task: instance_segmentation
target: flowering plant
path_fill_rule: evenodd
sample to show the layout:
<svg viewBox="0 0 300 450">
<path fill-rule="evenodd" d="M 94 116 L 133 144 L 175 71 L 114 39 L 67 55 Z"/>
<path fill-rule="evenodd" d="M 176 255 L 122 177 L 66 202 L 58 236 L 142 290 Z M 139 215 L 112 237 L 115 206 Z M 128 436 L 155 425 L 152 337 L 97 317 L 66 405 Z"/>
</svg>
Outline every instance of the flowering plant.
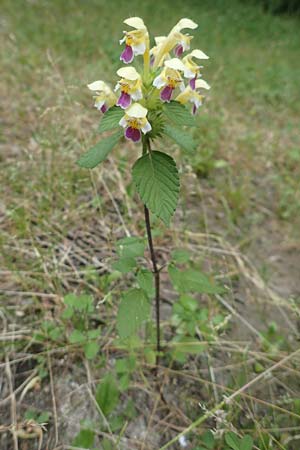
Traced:
<svg viewBox="0 0 300 450">
<path fill-rule="evenodd" d="M 151 49 L 149 33 L 142 19 L 138 17 L 130 17 L 123 22 L 131 29 L 126 31 L 120 42 L 123 48 L 119 59 L 126 65 L 117 70 L 118 81 L 113 89 L 105 82 L 99 80 L 87 85 L 94 95 L 94 106 L 103 113 L 99 129 L 100 133 L 116 130 L 109 136 L 104 138 L 81 157 L 77 163 L 84 168 L 93 168 L 104 160 L 123 135 L 135 143 L 142 142 L 142 155 L 135 163 L 132 170 L 133 179 L 144 206 L 146 228 L 155 282 L 156 316 L 157 322 L 157 356 L 160 352 L 159 279 L 160 269 L 158 268 L 152 240 L 149 210 L 168 225 L 176 208 L 179 191 L 179 177 L 175 162 L 171 156 L 164 152 L 152 150 L 152 142 L 164 135 L 172 139 L 186 152 L 194 151 L 196 144 L 190 135 L 182 128 L 186 126 L 195 126 L 195 115 L 202 104 L 204 96 L 203 91 L 211 88 L 201 77 L 201 61 L 208 59 L 207 55 L 197 48 L 189 52 L 192 36 L 183 31 L 197 29 L 197 23 L 184 17 L 173 27 L 168 35 L 154 38 L 155 44 Z M 142 310 L 146 312 L 145 301 L 145 290 L 135 291 L 122 301 L 130 304 L 130 298 L 135 297 L 136 308 L 139 308 L 139 320 L 136 313 L 133 320 L 143 323 L 145 314 L 140 314 Z M 139 56 L 143 57 L 142 70 L 138 70 L 132 64 Z M 130 333 L 119 326 L 119 334 L 126 338 Z M 137 329 L 138 324 L 130 330 Z"/>
</svg>

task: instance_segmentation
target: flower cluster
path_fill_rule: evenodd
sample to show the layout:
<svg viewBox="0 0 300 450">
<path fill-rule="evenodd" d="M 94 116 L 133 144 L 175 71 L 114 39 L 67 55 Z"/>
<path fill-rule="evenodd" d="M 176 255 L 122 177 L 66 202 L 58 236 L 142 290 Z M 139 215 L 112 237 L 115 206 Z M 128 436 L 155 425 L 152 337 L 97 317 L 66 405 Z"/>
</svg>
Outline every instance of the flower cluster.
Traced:
<svg viewBox="0 0 300 450">
<path fill-rule="evenodd" d="M 138 17 L 130 17 L 123 22 L 132 29 L 124 32 L 124 36 L 119 42 L 124 47 L 120 56 L 120 60 L 127 65 L 117 70 L 119 79 L 113 91 L 104 81 L 95 81 L 87 86 L 94 93 L 95 107 L 104 113 L 114 105 L 124 110 L 124 115 L 118 124 L 125 129 L 124 133 L 126 138 L 136 142 L 140 141 L 143 134 L 151 132 L 155 113 L 161 111 L 163 103 L 173 100 L 184 105 L 191 105 L 191 111 L 194 115 L 203 102 L 203 89 L 207 90 L 211 88 L 201 77 L 201 60 L 209 59 L 207 55 L 199 49 L 195 49 L 189 53 L 192 36 L 182 31 L 195 29 L 198 25 L 190 19 L 183 18 L 176 24 L 167 36 L 154 37 L 155 45 L 150 49 L 150 40 L 148 31 L 142 19 Z M 143 70 L 140 74 L 131 64 L 138 55 L 143 55 Z M 152 119 L 148 120 L 150 110 Z"/>
</svg>

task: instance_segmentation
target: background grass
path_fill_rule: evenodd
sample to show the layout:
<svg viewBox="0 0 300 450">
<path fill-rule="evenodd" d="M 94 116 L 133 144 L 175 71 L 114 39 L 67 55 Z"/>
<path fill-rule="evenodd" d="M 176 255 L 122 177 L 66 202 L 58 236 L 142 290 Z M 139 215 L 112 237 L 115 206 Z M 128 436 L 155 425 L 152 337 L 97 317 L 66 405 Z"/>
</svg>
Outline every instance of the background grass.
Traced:
<svg viewBox="0 0 300 450">
<path fill-rule="evenodd" d="M 233 1 L 191 1 L 165 0 L 161 2 L 77 0 L 33 1 L 1 0 L 1 43 L 2 77 L 0 85 L 2 101 L 1 172 L 1 278 L 1 303 L 9 327 L 30 330 L 38 328 L 44 319 L 58 320 L 62 309 L 62 296 L 71 291 L 94 293 L 96 300 L 101 299 L 108 287 L 101 274 L 109 270 L 115 240 L 126 232 L 143 235 L 143 228 L 139 202 L 132 202 L 130 169 L 140 150 L 128 144 L 119 147 L 103 166 L 90 173 L 77 167 L 75 161 L 97 138 L 98 116 L 85 85 L 98 78 L 114 84 L 120 51 L 118 40 L 122 35 L 122 20 L 131 15 L 142 16 L 153 36 L 164 34 L 182 17 L 190 17 L 199 24 L 192 43 L 210 56 L 202 75 L 213 86 L 199 117 L 199 128 L 194 132 L 199 144 L 199 150 L 188 160 L 167 142 L 163 147 L 176 156 L 182 173 L 181 201 L 171 232 L 159 230 L 156 237 L 162 261 L 164 246 L 187 246 L 194 256 L 194 261 L 220 277 L 225 276 L 231 292 L 228 300 L 244 319 L 278 348 L 275 355 L 252 335 L 239 319 L 227 316 L 232 327 L 226 337 L 228 341 L 246 341 L 235 348 L 239 356 L 221 360 L 223 365 L 244 361 L 245 344 L 252 348 L 254 361 L 269 365 L 293 351 L 296 346 L 298 304 L 299 300 L 300 150 L 299 118 L 300 112 L 300 35 L 299 18 L 266 14 L 256 3 Z M 288 411 L 298 412 L 293 400 L 299 391 L 296 362 L 277 376 L 274 391 L 262 383 L 253 395 L 278 405 L 284 409 L 281 415 L 267 409 L 267 422 L 259 425 L 255 400 L 242 400 L 229 414 L 224 429 L 231 423 L 243 430 L 241 418 L 246 410 L 252 419 L 251 428 L 257 439 L 265 432 L 274 448 L 296 449 L 299 423 L 288 415 Z M 256 369 L 248 366 L 245 370 L 216 381 L 234 390 L 252 378 Z M 2 348 L 12 359 L 29 351 L 31 343 L 26 332 L 21 340 Z M 213 315 L 233 313 L 226 306 L 210 301 L 209 305 Z M 108 320 L 114 321 L 116 304 L 109 304 L 109 309 L 102 312 Z M 191 401 L 197 403 L 210 392 L 208 387 L 206 394 L 191 392 Z M 179 404 L 192 421 L 196 415 L 180 399 Z M 186 369 L 199 376 L 197 363 L 191 363 Z M 51 409 L 51 400 L 34 406 L 41 409 Z M 20 405 L 19 416 L 20 421 L 29 405 Z M 164 441 L 175 433 L 169 430 L 163 433 Z M 10 449 L 10 438 L 5 435 L 3 442 Z M 109 367 L 111 363 L 108 357 L 101 365 Z M 236 298 L 242 299 L 244 305 L 239 309 Z M 220 343 L 221 354 L 229 347 Z M 184 399 L 187 389 L 184 384 L 181 394 Z M 294 432 L 279 431 L 294 426 Z M 296 372 L 289 382 L 292 367 Z M 54 372 L 58 361 L 53 357 Z M 13 371 L 18 386 L 18 374 Z M 270 448 L 266 442 L 261 448 Z M 280 394 L 277 381 L 283 390 Z"/>
</svg>

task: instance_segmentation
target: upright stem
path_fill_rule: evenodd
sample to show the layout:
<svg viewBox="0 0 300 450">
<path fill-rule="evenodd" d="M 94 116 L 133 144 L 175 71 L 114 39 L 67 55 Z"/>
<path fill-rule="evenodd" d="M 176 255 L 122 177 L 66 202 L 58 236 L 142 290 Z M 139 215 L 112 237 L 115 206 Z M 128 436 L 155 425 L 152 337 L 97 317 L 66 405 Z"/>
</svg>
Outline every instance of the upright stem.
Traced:
<svg viewBox="0 0 300 450">
<path fill-rule="evenodd" d="M 159 357 L 161 349 L 160 342 L 160 271 L 158 270 L 155 253 L 153 243 L 152 237 L 150 220 L 150 216 L 148 208 L 144 205 L 145 222 L 146 226 L 149 247 L 152 264 L 155 283 L 155 298 L 156 320 L 156 352 L 157 350 L 156 359 L 156 372 L 159 365 Z"/>
<path fill-rule="evenodd" d="M 152 262 L 153 273 L 155 282 L 155 299 L 156 321 L 156 375 L 158 368 L 159 364 L 161 347 L 160 342 L 160 272 L 157 266 L 156 256 L 154 249 L 151 229 L 150 216 L 149 210 L 145 204 L 144 206 L 144 212 L 146 229 L 151 260 Z M 151 152 L 150 143 L 148 139 L 143 139 L 143 155 L 147 154 L 147 151 Z"/>
</svg>

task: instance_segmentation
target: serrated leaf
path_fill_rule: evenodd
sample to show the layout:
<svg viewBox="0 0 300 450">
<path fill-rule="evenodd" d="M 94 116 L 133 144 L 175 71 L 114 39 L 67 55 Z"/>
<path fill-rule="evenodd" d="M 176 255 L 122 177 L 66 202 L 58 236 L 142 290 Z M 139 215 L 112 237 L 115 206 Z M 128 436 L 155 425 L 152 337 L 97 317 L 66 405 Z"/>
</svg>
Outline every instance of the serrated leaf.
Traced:
<svg viewBox="0 0 300 450">
<path fill-rule="evenodd" d="M 175 249 L 174 251 L 173 249 L 171 256 L 172 260 L 173 260 L 179 263 L 185 263 L 189 261 L 191 257 L 191 253 L 184 249 Z"/>
<path fill-rule="evenodd" d="M 111 108 L 102 116 L 100 124 L 98 130 L 101 134 L 103 132 L 112 130 L 119 127 L 119 122 L 124 115 L 124 111 L 119 107 L 115 106 Z"/>
<path fill-rule="evenodd" d="M 140 238 L 136 237 L 127 237 L 121 239 L 117 241 L 116 245 L 117 247 L 117 251 L 120 257 L 135 257 L 142 256 L 144 255 L 145 245 L 144 240 Z"/>
<path fill-rule="evenodd" d="M 95 167 L 99 164 L 104 160 L 105 160 L 109 153 L 118 142 L 122 135 L 122 131 L 120 129 L 118 132 L 106 138 L 104 138 L 82 155 L 77 162 L 80 167 L 85 168 L 91 169 Z"/>
<path fill-rule="evenodd" d="M 170 265 L 168 270 L 173 285 L 175 289 L 182 293 L 194 292 L 210 294 L 216 294 L 224 292 L 223 288 L 217 285 L 205 274 L 197 270 L 192 269 L 182 270 L 178 270 L 174 265 Z"/>
<path fill-rule="evenodd" d="M 187 126 L 194 126 L 198 125 L 195 118 L 185 106 L 176 101 L 172 101 L 169 103 L 165 103 L 163 107 L 163 111 L 165 116 L 172 122 L 177 125 L 182 126 L 186 125 Z"/>
<path fill-rule="evenodd" d="M 144 291 L 137 288 L 130 290 L 126 293 L 121 301 L 118 312 L 117 319 L 117 329 L 119 334 L 122 339 L 134 335 L 139 329 L 144 322 L 149 319 L 150 313 L 150 304 L 146 295 Z"/>
<path fill-rule="evenodd" d="M 236 450 L 240 450 L 240 440 L 236 434 L 232 432 L 229 432 L 225 434 L 225 441 L 226 443 L 231 449 Z"/>
<path fill-rule="evenodd" d="M 132 171 L 132 175 L 139 194 L 143 202 L 149 209 L 153 213 L 160 218 L 168 225 L 177 205 L 179 192 L 179 177 L 177 168 L 174 160 L 168 154 L 157 151 L 153 151 L 138 159 L 134 165 Z"/>
<path fill-rule="evenodd" d="M 164 134 L 176 142 L 176 144 L 180 146 L 185 151 L 190 153 L 194 151 L 196 147 L 196 143 L 190 134 L 190 133 L 186 132 L 181 129 L 172 126 L 168 124 L 165 124 L 164 129 Z"/>
<path fill-rule="evenodd" d="M 119 393 L 117 385 L 115 380 L 111 374 L 107 374 L 103 381 L 97 386 L 96 393 L 95 397 L 97 402 L 103 413 L 106 417 L 115 408 L 118 403 L 119 397 Z"/>
<path fill-rule="evenodd" d="M 112 268 L 122 273 L 127 273 L 131 271 L 135 268 L 136 264 L 136 260 L 134 258 L 130 257 L 122 257 L 124 258 L 120 258 L 119 260 L 112 264 Z"/>
<path fill-rule="evenodd" d="M 140 270 L 136 277 L 139 285 L 141 289 L 143 289 L 147 294 L 149 298 L 153 297 L 154 295 L 154 291 L 153 274 L 152 272 L 146 269 L 141 269 L 143 270 Z"/>
</svg>

